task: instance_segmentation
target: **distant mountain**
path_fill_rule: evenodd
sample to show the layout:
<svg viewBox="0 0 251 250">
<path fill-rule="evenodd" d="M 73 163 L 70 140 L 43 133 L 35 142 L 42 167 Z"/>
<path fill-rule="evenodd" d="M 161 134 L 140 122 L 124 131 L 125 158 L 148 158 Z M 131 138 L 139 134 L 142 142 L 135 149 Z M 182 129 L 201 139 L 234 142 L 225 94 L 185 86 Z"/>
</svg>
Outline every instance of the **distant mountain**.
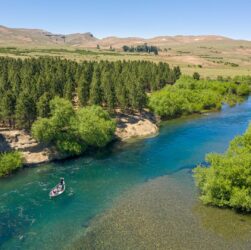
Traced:
<svg viewBox="0 0 251 250">
<path fill-rule="evenodd" d="M 95 43 L 96 39 L 91 33 L 75 34 L 66 35 L 60 34 L 54 34 L 43 30 L 37 29 L 26 29 L 8 28 L 0 25 L 0 45 L 31 45 L 35 46 L 37 45 L 41 46 L 54 45 L 66 45 L 79 46 L 91 43 Z"/>
<path fill-rule="evenodd" d="M 36 29 L 10 28 L 4 26 L 0 26 L 0 46 L 49 46 L 53 47 L 56 46 L 63 46 L 89 48 L 95 48 L 98 43 L 101 47 L 108 48 L 111 46 L 114 48 L 120 48 L 124 45 L 137 45 L 145 43 L 161 47 L 175 46 L 179 46 L 193 44 L 207 45 L 214 44 L 222 44 L 226 43 L 229 44 L 237 42 L 241 42 L 240 41 L 221 36 L 212 35 L 198 36 L 160 36 L 148 39 L 141 38 L 137 37 L 121 38 L 117 37 L 109 37 L 101 39 L 96 38 L 90 33 L 78 33 L 66 35 L 60 34 L 54 34 L 44 30 Z M 248 41 L 243 41 L 248 43 Z"/>
</svg>

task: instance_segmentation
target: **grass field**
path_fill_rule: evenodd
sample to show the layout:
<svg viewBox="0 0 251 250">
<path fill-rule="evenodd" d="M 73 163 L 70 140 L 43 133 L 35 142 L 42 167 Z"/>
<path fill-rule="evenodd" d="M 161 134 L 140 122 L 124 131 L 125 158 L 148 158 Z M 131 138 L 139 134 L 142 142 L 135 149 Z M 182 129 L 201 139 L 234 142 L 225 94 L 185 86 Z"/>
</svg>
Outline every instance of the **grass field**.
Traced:
<svg viewBox="0 0 251 250">
<path fill-rule="evenodd" d="M 251 43 L 244 41 L 235 41 L 235 43 L 230 42 L 218 43 L 199 43 L 184 45 L 175 45 L 168 47 L 164 46 L 157 56 L 152 54 L 128 53 L 122 52 L 121 49 L 116 49 L 116 51 L 91 49 L 75 49 L 71 47 L 64 46 L 64 47 L 14 47 L 0 47 L 0 56 L 6 56 L 18 58 L 26 58 L 44 56 L 54 56 L 68 59 L 80 62 L 86 60 L 97 60 L 95 61 L 106 60 L 112 61 L 119 60 L 147 60 L 155 62 L 166 62 L 173 66 L 179 65 L 183 73 L 186 74 L 192 75 L 195 71 L 200 73 L 202 77 L 216 77 L 219 75 L 225 76 L 246 75 L 251 75 Z"/>
</svg>

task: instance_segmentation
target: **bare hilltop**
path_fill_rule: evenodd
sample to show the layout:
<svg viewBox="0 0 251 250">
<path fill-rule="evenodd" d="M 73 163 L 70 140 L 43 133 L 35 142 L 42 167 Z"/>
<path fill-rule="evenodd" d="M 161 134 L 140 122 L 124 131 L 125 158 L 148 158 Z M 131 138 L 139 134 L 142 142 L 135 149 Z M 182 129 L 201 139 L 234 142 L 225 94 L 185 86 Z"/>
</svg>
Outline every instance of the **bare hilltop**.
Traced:
<svg viewBox="0 0 251 250">
<path fill-rule="evenodd" d="M 147 39 L 145 38 L 135 37 L 119 38 L 121 37 L 112 36 L 100 39 L 95 37 L 92 33 L 88 32 L 84 33 L 77 33 L 65 35 L 66 34 L 54 34 L 50 32 L 40 29 L 11 28 L 6 27 L 0 25 L 0 45 L 15 45 L 46 46 L 69 46 L 83 48 L 96 48 L 97 44 L 105 48 L 109 48 L 111 46 L 114 48 L 122 48 L 123 45 L 133 46 L 146 43 L 160 47 L 173 46 L 186 45 L 190 44 L 211 43 L 220 44 L 224 43 L 231 44 L 239 43 L 241 42 L 248 45 L 251 45 L 251 41 L 244 41 L 236 40 L 222 36 L 214 35 L 188 36 L 176 35 L 178 36 L 160 36 L 152 38 Z"/>
</svg>

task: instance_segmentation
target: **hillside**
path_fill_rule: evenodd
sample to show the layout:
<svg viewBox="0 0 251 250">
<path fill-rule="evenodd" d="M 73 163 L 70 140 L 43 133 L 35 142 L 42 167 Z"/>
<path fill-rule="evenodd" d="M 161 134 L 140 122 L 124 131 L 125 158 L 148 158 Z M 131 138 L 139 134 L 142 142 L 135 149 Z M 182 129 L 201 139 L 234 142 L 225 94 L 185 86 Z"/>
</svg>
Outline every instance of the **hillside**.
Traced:
<svg viewBox="0 0 251 250">
<path fill-rule="evenodd" d="M 75 46 L 78 45 L 87 44 L 90 42 L 95 42 L 97 39 L 93 37 L 92 33 L 74 34 L 66 35 L 58 34 L 54 34 L 43 30 L 37 29 L 24 29 L 8 28 L 0 25 L 0 45 L 2 46 L 7 45 L 24 46 L 28 45 L 33 46 L 44 46 L 71 45 Z"/>
<path fill-rule="evenodd" d="M 84 33 L 78 33 L 66 35 L 62 34 L 54 34 L 45 30 L 37 29 L 9 28 L 4 26 L 0 26 L 0 45 L 17 45 L 46 46 L 61 45 L 86 48 L 94 48 L 98 45 L 109 48 L 111 46 L 115 48 L 120 48 L 124 45 L 136 45 L 146 43 L 160 47 L 175 46 L 204 43 L 206 44 L 211 43 L 238 43 L 241 41 L 234 40 L 226 37 L 220 36 L 211 35 L 199 36 L 160 36 L 148 39 L 136 37 L 121 38 L 113 36 L 100 39 L 96 38 L 90 32 Z M 245 41 L 245 43 L 251 43 Z"/>
<path fill-rule="evenodd" d="M 205 76 L 213 76 L 222 75 L 229 76 L 250 74 L 251 68 L 251 41 L 240 40 L 236 40 L 221 36 L 212 35 L 196 36 L 160 36 L 148 39 L 136 37 L 123 38 L 112 36 L 101 39 L 97 38 L 89 32 L 85 33 L 78 33 L 66 35 L 62 34 L 55 34 L 39 29 L 26 29 L 8 28 L 0 25 L 0 56 L 28 57 L 33 56 L 37 57 L 42 55 L 51 56 L 58 56 L 69 59 L 78 61 L 89 60 L 107 60 L 111 61 L 120 60 L 148 60 L 156 62 L 163 61 L 173 65 L 171 66 L 179 65 L 184 73 L 191 74 L 196 71 Z M 121 48 L 125 45 L 130 46 L 135 46 L 145 44 L 156 46 L 161 50 L 158 56 L 144 53 L 124 53 Z M 100 50 L 96 49 L 99 44 Z"/>
</svg>

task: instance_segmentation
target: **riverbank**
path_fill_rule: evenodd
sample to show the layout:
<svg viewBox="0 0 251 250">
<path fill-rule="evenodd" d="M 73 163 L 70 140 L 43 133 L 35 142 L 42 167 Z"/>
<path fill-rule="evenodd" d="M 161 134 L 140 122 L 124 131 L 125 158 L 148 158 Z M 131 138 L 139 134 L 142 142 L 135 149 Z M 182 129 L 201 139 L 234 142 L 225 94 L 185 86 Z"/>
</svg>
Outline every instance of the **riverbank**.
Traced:
<svg viewBox="0 0 251 250">
<path fill-rule="evenodd" d="M 116 136 L 119 140 L 124 141 L 134 138 L 145 137 L 153 136 L 158 134 L 159 129 L 157 125 L 158 121 L 154 114 L 146 110 L 145 110 L 140 113 L 139 112 L 131 114 L 126 114 L 119 111 L 118 110 L 116 114 L 117 126 L 115 133 Z"/>
<path fill-rule="evenodd" d="M 29 166 L 46 163 L 57 160 L 62 160 L 68 158 L 68 156 L 61 154 L 53 147 L 49 147 L 38 142 L 28 133 L 23 130 L 12 129 L 4 128 L 0 128 L 0 142 L 1 146 L 0 150 L 3 151 L 17 150 L 22 153 L 25 165 Z M 125 141 L 134 138 L 147 137 L 157 135 L 158 131 L 157 120 L 153 114 L 147 111 L 139 113 L 126 114 L 118 111 L 115 117 L 117 123 L 117 127 L 115 133 L 115 139 L 121 141 Z"/>
<path fill-rule="evenodd" d="M 55 148 L 46 146 L 37 142 L 36 140 L 31 137 L 31 135 L 26 132 L 22 130 L 11 130 L 7 128 L 0 128 L 0 134 L 2 138 L 1 141 L 2 151 L 6 151 L 17 150 L 21 152 L 24 160 L 24 164 L 28 166 L 33 165 L 45 163 L 55 160 L 59 160 L 65 158 L 57 152 Z"/>
<path fill-rule="evenodd" d="M 15 150 L 17 150 L 21 152 L 23 156 L 25 166 L 33 166 L 48 163 L 53 161 L 62 160 L 69 158 L 69 156 L 61 153 L 57 151 L 55 147 L 50 147 L 41 143 L 37 142 L 31 135 L 23 130 L 14 129 L 10 129 L 5 127 L 0 128 L 0 152 Z M 129 113 L 124 113 L 117 109 L 114 118 L 116 120 L 117 126 L 115 132 L 115 140 L 124 142 L 128 141 L 132 139 L 137 139 L 151 137 L 158 135 L 159 131 L 159 125 L 161 120 L 152 113 L 146 109 L 140 113 L 139 112 Z M 174 118 L 167 120 L 163 120 L 164 123 L 181 119 L 190 119 L 190 118 L 208 114 L 216 113 L 220 110 L 213 109 L 211 110 L 206 110 L 188 115 L 184 115 L 180 117 Z"/>
</svg>

